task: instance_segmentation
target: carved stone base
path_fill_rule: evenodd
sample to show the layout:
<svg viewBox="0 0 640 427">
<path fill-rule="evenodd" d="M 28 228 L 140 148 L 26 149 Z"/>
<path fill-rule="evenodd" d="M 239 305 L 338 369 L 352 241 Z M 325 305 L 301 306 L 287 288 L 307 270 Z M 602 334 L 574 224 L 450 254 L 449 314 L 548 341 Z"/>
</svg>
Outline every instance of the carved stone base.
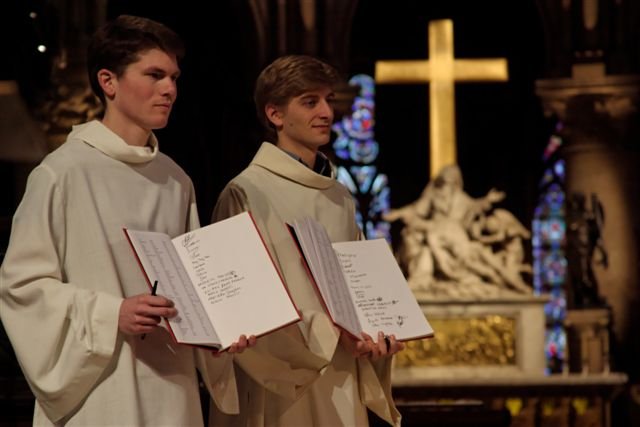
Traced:
<svg viewBox="0 0 640 427">
<path fill-rule="evenodd" d="M 411 383 L 424 379 L 442 377 L 468 378 L 522 375 L 544 375 L 545 366 L 544 349 L 545 318 L 544 305 L 549 298 L 530 296 L 515 297 L 508 300 L 480 301 L 426 301 L 417 293 L 418 300 L 435 332 L 435 338 L 409 342 L 404 350 L 395 357 L 394 372 L 394 383 Z"/>
<path fill-rule="evenodd" d="M 569 349 L 568 363 L 570 372 L 576 372 L 587 374 L 608 373 L 610 368 L 609 357 L 609 340 L 610 311 L 606 309 L 581 309 L 581 310 L 568 310 L 564 323 L 567 330 Z"/>
</svg>

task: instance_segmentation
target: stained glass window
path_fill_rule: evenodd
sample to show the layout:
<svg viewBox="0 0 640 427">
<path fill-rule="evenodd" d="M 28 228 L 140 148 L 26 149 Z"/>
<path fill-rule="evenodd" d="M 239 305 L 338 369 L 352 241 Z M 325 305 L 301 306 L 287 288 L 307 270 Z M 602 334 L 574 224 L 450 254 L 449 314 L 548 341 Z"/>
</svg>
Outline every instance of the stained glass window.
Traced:
<svg viewBox="0 0 640 427">
<path fill-rule="evenodd" d="M 547 166 L 539 183 L 540 196 L 535 210 L 532 227 L 533 265 L 533 281 L 536 294 L 547 294 L 552 298 L 545 307 L 546 320 L 545 353 L 547 360 L 547 373 L 560 372 L 566 357 L 566 333 L 563 326 L 563 321 L 566 314 L 566 296 L 567 260 L 564 252 L 566 231 L 564 182 L 565 176 L 565 162 L 557 157 L 558 149 L 562 144 L 562 139 L 556 133 L 550 137 L 543 156 Z M 556 127 L 556 132 L 560 132 L 562 124 L 558 123 Z"/>
<path fill-rule="evenodd" d="M 337 134 L 333 147 L 338 160 L 337 180 L 347 187 L 354 197 L 357 209 L 356 216 L 357 221 L 367 238 L 384 238 L 390 241 L 390 225 L 381 218 L 382 214 L 388 212 L 390 208 L 389 199 L 390 194 L 387 176 L 379 171 L 376 162 L 379 152 L 379 145 L 375 140 L 374 130 L 375 94 L 375 86 L 373 78 L 367 75 L 359 74 L 350 79 L 349 84 L 360 88 L 359 94 L 355 97 L 351 114 L 343 117 L 341 121 L 334 124 L 333 129 Z"/>
</svg>

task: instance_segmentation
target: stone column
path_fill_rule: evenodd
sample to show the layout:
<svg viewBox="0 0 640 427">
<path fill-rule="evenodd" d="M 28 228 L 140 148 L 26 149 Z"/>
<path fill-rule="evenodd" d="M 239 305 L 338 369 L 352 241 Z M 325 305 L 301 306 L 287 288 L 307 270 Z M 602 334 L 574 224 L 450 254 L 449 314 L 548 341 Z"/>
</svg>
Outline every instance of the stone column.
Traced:
<svg viewBox="0 0 640 427">
<path fill-rule="evenodd" d="M 638 130 L 639 117 L 640 75 L 605 75 L 604 64 L 573 65 L 573 78 L 543 80 L 537 81 L 537 93 L 541 98 L 547 114 L 555 115 L 563 125 L 562 135 L 563 143 L 560 154 L 566 163 L 566 183 L 567 200 L 575 193 L 583 193 L 589 200 L 594 193 L 604 207 L 604 222 L 602 230 L 603 243 L 608 256 L 608 267 L 592 263 L 600 295 L 611 308 L 614 346 L 614 356 L 617 360 L 617 368 L 630 372 L 638 369 L 633 362 L 640 354 L 631 355 L 639 350 L 633 345 L 638 336 L 633 337 L 632 326 L 637 325 L 640 308 L 640 193 L 639 152 L 637 144 L 640 136 Z"/>
</svg>

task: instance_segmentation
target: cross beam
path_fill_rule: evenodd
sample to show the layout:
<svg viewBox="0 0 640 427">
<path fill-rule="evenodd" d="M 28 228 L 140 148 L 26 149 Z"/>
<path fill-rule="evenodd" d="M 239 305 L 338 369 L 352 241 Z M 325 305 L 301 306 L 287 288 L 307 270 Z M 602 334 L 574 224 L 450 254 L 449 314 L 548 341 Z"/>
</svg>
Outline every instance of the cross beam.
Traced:
<svg viewBox="0 0 640 427">
<path fill-rule="evenodd" d="M 443 166 L 456 163 L 455 108 L 454 82 L 508 81 L 507 62 L 504 58 L 488 59 L 454 59 L 453 36 L 453 22 L 449 20 L 438 20 L 429 22 L 429 60 L 413 60 L 377 61 L 375 68 L 375 81 L 380 84 L 401 84 L 430 83 L 430 176 L 434 178 Z"/>
</svg>

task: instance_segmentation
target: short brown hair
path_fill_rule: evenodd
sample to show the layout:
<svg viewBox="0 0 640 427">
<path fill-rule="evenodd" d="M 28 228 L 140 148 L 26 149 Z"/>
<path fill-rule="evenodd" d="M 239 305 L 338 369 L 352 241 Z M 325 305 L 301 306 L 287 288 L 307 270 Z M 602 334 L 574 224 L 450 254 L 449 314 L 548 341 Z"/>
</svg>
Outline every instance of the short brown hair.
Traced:
<svg viewBox="0 0 640 427">
<path fill-rule="evenodd" d="M 278 58 L 265 68 L 257 78 L 254 94 L 254 99 L 259 120 L 271 134 L 275 132 L 273 125 L 268 119 L 265 113 L 266 105 L 271 104 L 278 106 L 285 106 L 291 98 L 298 96 L 306 92 L 323 87 L 333 87 L 340 81 L 340 76 L 334 67 L 314 57 L 303 55 L 290 55 Z"/>
<path fill-rule="evenodd" d="M 184 56 L 184 45 L 180 38 L 174 31 L 162 24 L 147 18 L 127 15 L 121 15 L 112 21 L 104 25 L 95 32 L 89 44 L 87 54 L 87 66 L 91 88 L 104 104 L 105 96 L 98 82 L 97 74 L 100 69 L 108 69 L 120 77 L 128 65 L 136 61 L 141 53 L 157 48 L 180 59 Z"/>
</svg>

